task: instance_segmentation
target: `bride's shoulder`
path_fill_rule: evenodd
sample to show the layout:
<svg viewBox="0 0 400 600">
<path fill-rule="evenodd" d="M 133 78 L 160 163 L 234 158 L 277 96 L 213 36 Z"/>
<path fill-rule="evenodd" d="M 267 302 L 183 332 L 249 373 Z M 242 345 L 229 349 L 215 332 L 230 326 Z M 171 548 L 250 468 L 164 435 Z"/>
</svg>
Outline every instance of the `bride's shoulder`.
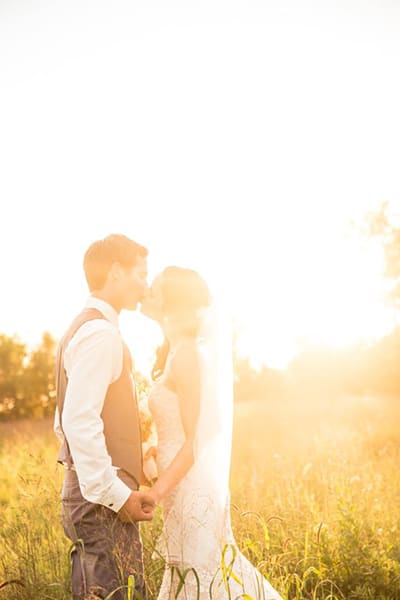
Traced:
<svg viewBox="0 0 400 600">
<path fill-rule="evenodd" d="M 177 346 L 175 354 L 171 359 L 170 368 L 170 374 L 179 398 L 185 400 L 185 406 L 193 406 L 198 405 L 201 376 L 201 371 L 197 345 L 195 340 L 188 339 L 183 341 Z"/>
<path fill-rule="evenodd" d="M 171 367 L 173 371 L 190 371 L 196 368 L 199 362 L 198 345 L 196 339 L 187 337 L 179 342 L 171 357 Z"/>
</svg>

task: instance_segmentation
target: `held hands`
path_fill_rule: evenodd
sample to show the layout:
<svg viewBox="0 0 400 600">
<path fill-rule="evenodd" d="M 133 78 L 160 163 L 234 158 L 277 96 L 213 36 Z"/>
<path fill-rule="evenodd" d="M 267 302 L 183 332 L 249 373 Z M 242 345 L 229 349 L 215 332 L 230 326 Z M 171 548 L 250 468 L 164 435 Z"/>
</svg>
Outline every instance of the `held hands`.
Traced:
<svg viewBox="0 0 400 600">
<path fill-rule="evenodd" d="M 118 513 L 120 520 L 124 522 L 151 521 L 153 516 L 153 512 L 155 507 L 155 503 L 154 496 L 147 491 L 137 490 L 139 491 L 132 491 L 127 500 Z"/>
<path fill-rule="evenodd" d="M 155 504 L 156 505 L 160 503 L 162 499 L 162 495 L 159 490 L 156 482 L 147 492 L 148 496 L 152 499 Z"/>
</svg>

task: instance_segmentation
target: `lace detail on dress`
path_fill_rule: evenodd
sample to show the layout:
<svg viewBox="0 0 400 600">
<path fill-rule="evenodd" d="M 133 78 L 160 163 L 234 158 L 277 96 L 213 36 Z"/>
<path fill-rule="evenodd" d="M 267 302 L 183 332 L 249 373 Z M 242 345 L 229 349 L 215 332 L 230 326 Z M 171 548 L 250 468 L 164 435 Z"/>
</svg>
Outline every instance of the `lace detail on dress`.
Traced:
<svg viewBox="0 0 400 600">
<path fill-rule="evenodd" d="M 209 484 L 200 477 L 195 464 L 170 494 L 165 497 L 162 503 L 164 526 L 156 547 L 156 554 L 160 554 L 165 558 L 166 566 L 158 600 L 170 600 L 175 599 L 181 579 L 185 574 L 185 583 L 179 594 L 179 598 L 191 600 L 209 600 L 211 585 L 214 600 L 226 600 L 230 597 L 234 598 L 245 593 L 255 599 L 282 600 L 280 596 L 269 583 L 239 551 L 235 543 L 230 521 L 230 501 L 228 493 L 225 498 L 215 497 Z M 167 468 L 184 442 L 185 438 L 180 416 L 178 396 L 160 381 L 153 388 L 149 398 L 149 406 L 156 425 L 158 440 L 157 464 L 159 475 Z M 225 563 L 225 570 L 231 568 L 240 584 L 232 576 L 224 583 L 222 564 Z M 220 517 L 222 508 L 224 517 L 222 524 Z"/>
</svg>

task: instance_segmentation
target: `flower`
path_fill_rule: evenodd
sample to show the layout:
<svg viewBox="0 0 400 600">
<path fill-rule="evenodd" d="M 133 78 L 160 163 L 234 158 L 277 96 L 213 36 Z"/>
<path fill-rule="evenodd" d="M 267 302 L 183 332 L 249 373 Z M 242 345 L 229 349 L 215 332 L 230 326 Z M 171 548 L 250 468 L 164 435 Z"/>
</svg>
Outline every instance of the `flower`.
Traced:
<svg viewBox="0 0 400 600">
<path fill-rule="evenodd" d="M 154 435 L 154 424 L 152 416 L 150 411 L 148 407 L 147 397 L 143 395 L 139 402 L 139 414 L 141 433 L 143 443 L 148 443 Z"/>
</svg>

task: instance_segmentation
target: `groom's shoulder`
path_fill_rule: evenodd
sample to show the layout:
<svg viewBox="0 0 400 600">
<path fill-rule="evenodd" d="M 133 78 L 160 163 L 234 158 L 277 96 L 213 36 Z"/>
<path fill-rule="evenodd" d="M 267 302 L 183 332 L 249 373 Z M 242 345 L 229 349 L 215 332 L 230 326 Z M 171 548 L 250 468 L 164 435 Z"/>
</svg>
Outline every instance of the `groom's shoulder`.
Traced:
<svg viewBox="0 0 400 600">
<path fill-rule="evenodd" d="M 122 345 L 122 338 L 120 333 L 113 323 L 104 318 L 99 317 L 85 322 L 76 330 L 69 342 L 68 347 L 70 348 L 87 343 L 91 343 L 96 344 L 101 343 L 103 344 Z"/>
</svg>

